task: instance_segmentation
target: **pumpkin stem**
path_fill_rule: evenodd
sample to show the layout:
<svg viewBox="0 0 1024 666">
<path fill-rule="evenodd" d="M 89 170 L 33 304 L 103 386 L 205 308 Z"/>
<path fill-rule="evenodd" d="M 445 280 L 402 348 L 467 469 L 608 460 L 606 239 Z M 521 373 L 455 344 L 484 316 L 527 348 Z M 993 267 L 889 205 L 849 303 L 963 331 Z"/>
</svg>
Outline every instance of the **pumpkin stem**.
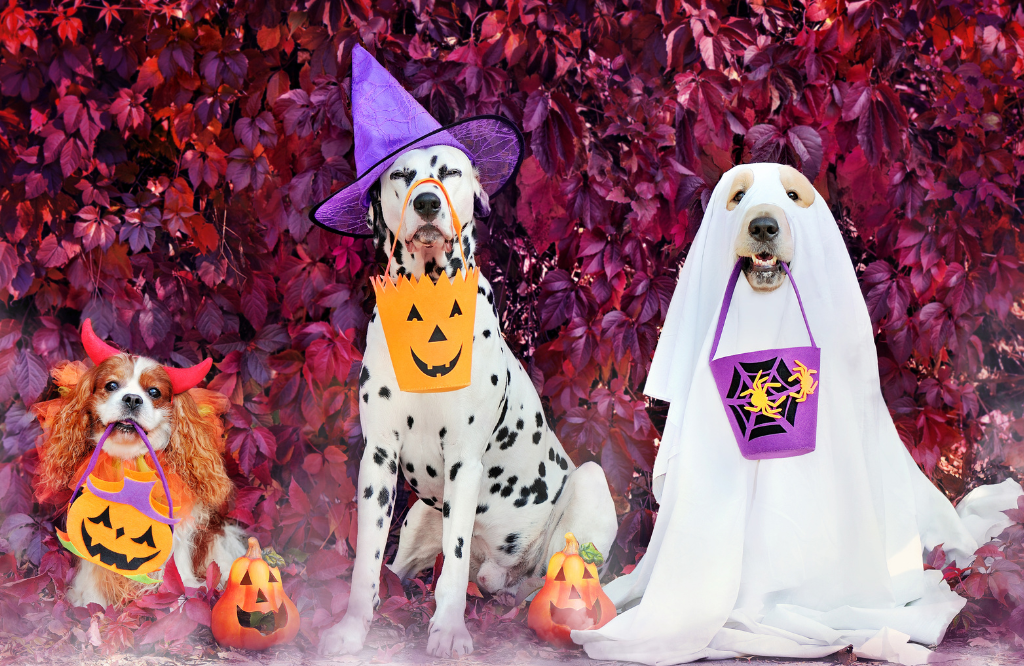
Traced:
<svg viewBox="0 0 1024 666">
<path fill-rule="evenodd" d="M 248 542 L 248 548 L 245 557 L 249 559 L 262 559 L 262 553 L 259 542 L 255 537 L 249 537 Z"/>
<path fill-rule="evenodd" d="M 563 551 L 566 555 L 576 555 L 579 551 L 579 544 L 573 533 L 567 532 L 565 535 L 566 545 Z"/>
</svg>

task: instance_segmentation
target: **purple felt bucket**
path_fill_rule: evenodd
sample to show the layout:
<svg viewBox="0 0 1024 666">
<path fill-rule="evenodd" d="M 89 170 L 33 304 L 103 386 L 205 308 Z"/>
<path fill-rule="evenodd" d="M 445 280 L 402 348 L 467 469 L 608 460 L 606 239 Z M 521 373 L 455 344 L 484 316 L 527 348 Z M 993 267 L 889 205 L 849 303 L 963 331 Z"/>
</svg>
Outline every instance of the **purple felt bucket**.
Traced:
<svg viewBox="0 0 1024 666">
<path fill-rule="evenodd" d="M 816 439 L 820 350 L 814 342 L 797 286 L 786 264 L 782 265 L 794 289 L 812 346 L 764 350 L 733 355 L 715 359 L 716 354 L 733 295 L 742 267 L 742 258 L 735 266 L 726 290 L 710 355 L 710 367 L 743 458 L 754 460 L 798 456 L 814 451 Z"/>
</svg>

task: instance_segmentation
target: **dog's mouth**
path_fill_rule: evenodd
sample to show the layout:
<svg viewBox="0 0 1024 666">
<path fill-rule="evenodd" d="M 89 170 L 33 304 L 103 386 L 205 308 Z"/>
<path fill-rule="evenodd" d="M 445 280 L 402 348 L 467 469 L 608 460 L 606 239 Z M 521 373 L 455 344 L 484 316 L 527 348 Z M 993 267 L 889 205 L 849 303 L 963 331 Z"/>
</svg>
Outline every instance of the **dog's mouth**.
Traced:
<svg viewBox="0 0 1024 666">
<path fill-rule="evenodd" d="M 144 433 L 146 433 L 146 429 L 141 426 L 138 422 L 133 419 L 123 419 L 116 422 L 115 426 L 112 433 L 128 434 L 132 435 L 137 434 L 136 426 Z"/>
<path fill-rule="evenodd" d="M 744 271 L 765 272 L 772 272 L 781 271 L 781 267 L 778 257 L 769 252 L 761 252 L 745 258 L 744 267 Z"/>
<path fill-rule="evenodd" d="M 411 237 L 406 240 L 425 247 L 432 247 L 438 244 L 444 244 L 446 250 L 450 250 L 451 241 L 446 238 L 444 233 L 439 228 L 433 224 L 425 224 L 415 231 Z"/>
</svg>

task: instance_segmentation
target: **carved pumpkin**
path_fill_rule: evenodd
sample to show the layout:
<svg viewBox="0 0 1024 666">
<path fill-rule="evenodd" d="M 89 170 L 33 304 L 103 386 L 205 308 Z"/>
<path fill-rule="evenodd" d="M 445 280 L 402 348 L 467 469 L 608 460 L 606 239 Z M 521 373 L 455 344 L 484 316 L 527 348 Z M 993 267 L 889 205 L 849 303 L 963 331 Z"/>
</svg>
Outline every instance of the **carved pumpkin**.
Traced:
<svg viewBox="0 0 1024 666">
<path fill-rule="evenodd" d="M 247 554 L 234 561 L 224 593 L 213 608 L 211 625 L 214 637 L 220 644 L 241 649 L 263 650 L 273 645 L 289 642 L 297 635 L 300 624 L 299 614 L 296 607 L 284 592 L 278 567 L 272 567 L 263 559 L 257 539 L 249 537 Z"/>
<path fill-rule="evenodd" d="M 556 553 L 550 558 L 544 584 L 531 603 L 528 614 L 528 624 L 541 639 L 562 647 L 574 647 L 569 631 L 601 628 L 617 615 L 615 607 L 601 587 L 597 567 L 604 559 L 590 542 L 581 549 L 573 533 L 565 533 L 566 545 L 564 550 Z"/>
<path fill-rule="evenodd" d="M 391 256 L 384 276 L 371 278 L 377 300 L 377 307 L 400 390 L 407 392 L 439 392 L 459 389 L 470 385 L 473 341 L 479 268 L 457 272 L 453 280 L 443 276 L 435 283 L 426 276 L 418 280 L 407 276 L 399 276 L 396 283 L 389 274 Z M 407 195 L 403 211 L 408 209 L 408 200 L 415 187 L 425 182 L 436 184 L 447 199 L 449 194 L 437 179 L 424 179 L 412 184 Z M 452 213 L 456 239 L 461 238 L 461 226 L 449 199 L 449 209 Z"/>
</svg>

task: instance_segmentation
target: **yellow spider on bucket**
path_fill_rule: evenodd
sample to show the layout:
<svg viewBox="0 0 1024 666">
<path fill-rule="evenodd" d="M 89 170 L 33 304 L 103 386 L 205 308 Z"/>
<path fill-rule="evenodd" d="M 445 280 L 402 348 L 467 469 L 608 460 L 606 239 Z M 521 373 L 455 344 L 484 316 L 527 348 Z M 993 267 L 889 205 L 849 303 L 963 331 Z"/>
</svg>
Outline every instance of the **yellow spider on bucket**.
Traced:
<svg viewBox="0 0 1024 666">
<path fill-rule="evenodd" d="M 797 368 L 795 373 L 787 380 L 791 382 L 795 379 L 800 379 L 800 391 L 788 393 L 792 397 L 798 402 L 804 402 L 809 395 L 813 394 L 819 382 L 814 381 L 811 375 L 818 372 L 808 368 L 798 360 L 794 360 Z"/>
<path fill-rule="evenodd" d="M 767 394 L 767 388 L 778 388 L 782 384 L 773 382 L 768 384 L 770 377 L 761 378 L 761 372 L 759 370 L 752 387 L 740 394 L 741 397 L 751 395 L 751 406 L 744 406 L 745 409 L 754 413 L 760 413 L 775 419 L 780 418 L 781 412 L 778 406 L 789 394 L 782 395 L 779 399 L 774 402 L 770 400 Z"/>
</svg>

